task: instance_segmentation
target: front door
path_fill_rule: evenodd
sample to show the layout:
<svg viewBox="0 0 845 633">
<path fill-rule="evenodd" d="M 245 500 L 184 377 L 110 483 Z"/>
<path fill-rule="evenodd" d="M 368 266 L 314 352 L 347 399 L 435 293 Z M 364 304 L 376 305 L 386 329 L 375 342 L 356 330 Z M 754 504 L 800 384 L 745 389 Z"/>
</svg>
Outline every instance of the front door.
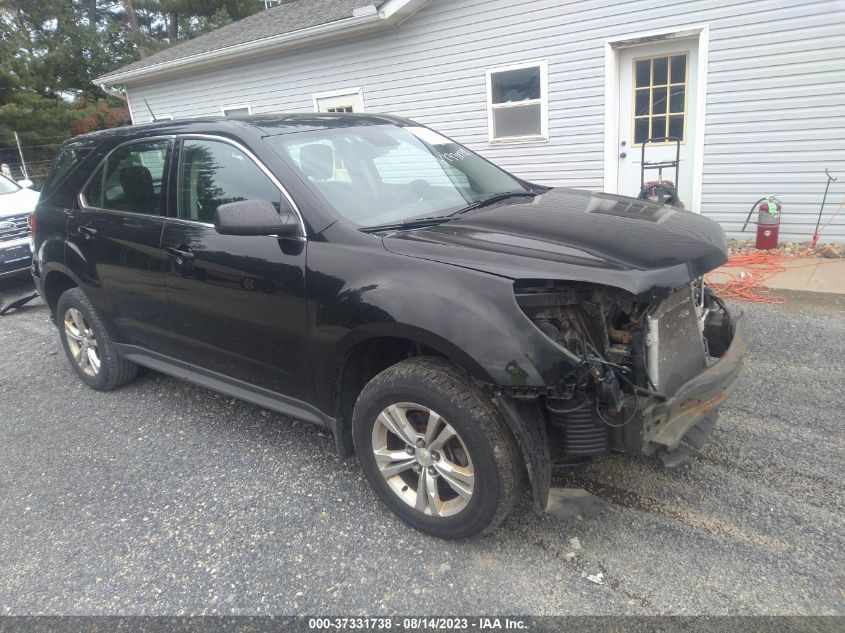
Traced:
<svg viewBox="0 0 845 633">
<path fill-rule="evenodd" d="M 680 164 L 677 176 L 673 167 L 663 167 L 662 180 L 672 180 L 677 187 L 680 200 L 688 207 L 692 204 L 694 142 L 698 114 L 695 110 L 698 72 L 697 39 L 682 39 L 622 48 L 619 59 L 619 139 L 618 194 L 636 196 L 640 192 L 642 181 L 641 170 L 643 142 L 649 139 L 663 139 L 656 142 L 648 142 L 645 151 L 645 162 L 655 163 L 675 161 L 677 145 L 665 137 L 674 137 L 680 140 Z M 659 170 L 646 170 L 645 181 L 658 181 Z"/>
<path fill-rule="evenodd" d="M 214 229 L 213 220 L 216 207 L 224 203 L 242 200 L 266 200 L 279 205 L 283 194 L 247 152 L 224 140 L 185 138 L 179 142 L 176 190 L 178 218 L 167 218 L 161 246 L 171 259 L 166 278 L 172 324 L 176 335 L 172 342 L 171 355 L 229 379 L 241 381 L 309 402 L 312 388 L 307 342 L 308 327 L 304 280 L 306 242 L 302 237 L 244 236 L 221 235 Z"/>
</svg>

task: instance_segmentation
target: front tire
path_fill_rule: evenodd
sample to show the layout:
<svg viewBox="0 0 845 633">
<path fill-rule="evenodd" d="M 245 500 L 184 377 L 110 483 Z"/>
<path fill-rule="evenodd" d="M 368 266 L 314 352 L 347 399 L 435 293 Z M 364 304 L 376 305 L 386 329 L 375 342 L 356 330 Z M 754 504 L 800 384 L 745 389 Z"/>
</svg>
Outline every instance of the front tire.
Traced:
<svg viewBox="0 0 845 633">
<path fill-rule="evenodd" d="M 57 322 L 63 347 L 68 358 L 77 374 L 86 384 L 94 389 L 103 391 L 110 390 L 127 383 L 136 378 L 138 367 L 134 363 L 120 358 L 117 352 L 112 338 L 101 317 L 80 288 L 73 288 L 64 292 L 58 300 L 56 312 Z"/>
<path fill-rule="evenodd" d="M 489 398 L 462 372 L 442 359 L 425 357 L 405 360 L 381 372 L 365 386 L 355 405 L 352 427 L 355 450 L 365 475 L 382 500 L 405 522 L 423 532 L 445 539 L 466 539 L 489 533 L 507 516 L 522 489 L 523 468 L 515 440 Z"/>
</svg>

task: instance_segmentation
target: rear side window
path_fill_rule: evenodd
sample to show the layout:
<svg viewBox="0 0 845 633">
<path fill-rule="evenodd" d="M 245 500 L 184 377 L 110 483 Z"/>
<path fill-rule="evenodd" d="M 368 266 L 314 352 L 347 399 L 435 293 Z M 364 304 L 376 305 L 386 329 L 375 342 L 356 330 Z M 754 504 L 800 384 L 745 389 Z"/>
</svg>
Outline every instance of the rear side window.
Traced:
<svg viewBox="0 0 845 633">
<path fill-rule="evenodd" d="M 222 204 L 245 200 L 265 200 L 280 208 L 281 194 L 279 190 L 260 168 L 247 156 L 235 147 L 224 142 L 201 140 L 185 140 L 180 151 L 179 182 L 179 218 L 208 223 L 213 223 L 215 209 Z"/>
<path fill-rule="evenodd" d="M 90 152 L 90 148 L 76 148 L 72 149 L 66 148 L 61 150 L 56 160 L 41 189 L 42 200 L 61 184 L 64 180 Z"/>
<path fill-rule="evenodd" d="M 170 157 L 172 144 L 168 139 L 134 143 L 116 150 L 107 160 L 105 167 L 105 176 L 102 187 L 103 208 L 114 210 L 153 215 L 162 215 L 166 172 Z"/>
</svg>

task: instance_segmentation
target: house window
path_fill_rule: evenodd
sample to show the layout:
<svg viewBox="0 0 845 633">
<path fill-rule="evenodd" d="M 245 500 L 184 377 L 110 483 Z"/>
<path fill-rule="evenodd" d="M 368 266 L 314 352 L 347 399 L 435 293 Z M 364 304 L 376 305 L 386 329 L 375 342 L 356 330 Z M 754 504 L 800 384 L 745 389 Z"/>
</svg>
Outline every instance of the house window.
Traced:
<svg viewBox="0 0 845 633">
<path fill-rule="evenodd" d="M 250 103 L 245 104 L 239 104 L 227 106 L 223 106 L 222 111 L 223 116 L 230 117 L 235 117 L 252 115 Z"/>
<path fill-rule="evenodd" d="M 493 67 L 486 70 L 487 84 L 488 126 L 490 142 L 548 141 L 548 128 L 547 61 L 539 61 Z"/>
<path fill-rule="evenodd" d="M 317 112 L 332 113 L 342 113 L 363 112 L 364 108 L 363 91 L 361 87 L 314 94 L 313 99 L 314 109 Z"/>
<path fill-rule="evenodd" d="M 640 144 L 650 138 L 675 137 L 683 143 L 685 134 L 687 80 L 687 53 L 680 53 L 634 60 L 635 91 L 634 98 L 634 144 Z"/>
</svg>

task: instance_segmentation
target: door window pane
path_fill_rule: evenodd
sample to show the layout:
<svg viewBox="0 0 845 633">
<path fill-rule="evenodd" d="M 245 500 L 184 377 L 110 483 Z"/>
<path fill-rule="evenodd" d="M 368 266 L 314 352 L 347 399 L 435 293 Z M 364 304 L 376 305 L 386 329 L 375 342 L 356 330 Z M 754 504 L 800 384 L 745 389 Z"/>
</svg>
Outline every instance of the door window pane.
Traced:
<svg viewBox="0 0 845 633">
<path fill-rule="evenodd" d="M 666 136 L 666 119 L 663 117 L 653 117 L 651 123 L 652 126 L 651 131 L 651 138 L 659 138 L 661 139 Z"/>
<path fill-rule="evenodd" d="M 224 142 L 199 140 L 184 140 L 180 154 L 179 179 L 179 218 L 209 223 L 213 222 L 215 209 L 222 204 L 245 200 L 263 200 L 273 203 L 279 210 L 281 201 L 281 192 L 256 164 L 237 148 Z"/>
<path fill-rule="evenodd" d="M 639 60 L 635 62 L 636 87 L 648 87 L 651 83 L 650 77 L 651 77 L 651 60 Z"/>
<path fill-rule="evenodd" d="M 686 107 L 686 73 L 687 55 L 682 53 L 635 60 L 633 69 L 635 85 L 633 98 L 634 122 L 634 143 L 639 144 L 651 138 L 675 137 L 684 142 Z"/>
<path fill-rule="evenodd" d="M 666 111 L 667 87 L 661 87 L 659 88 L 653 88 L 652 93 L 652 105 L 651 114 L 664 114 Z"/>
<path fill-rule="evenodd" d="M 155 215 L 162 215 L 162 206 L 164 182 L 171 151 L 171 142 L 164 140 L 134 143 L 117 150 L 107 159 L 105 182 L 103 192 L 103 207 L 108 209 Z"/>
<path fill-rule="evenodd" d="M 635 112 L 635 116 L 639 116 L 648 115 L 650 110 L 649 106 L 650 98 L 650 90 L 646 88 L 644 89 L 639 89 L 636 91 Z"/>
<path fill-rule="evenodd" d="M 635 119 L 635 126 L 634 143 L 638 144 L 642 143 L 649 138 L 649 118 L 646 117 Z"/>
<path fill-rule="evenodd" d="M 676 55 L 671 58 L 671 83 L 685 83 L 686 79 L 686 55 Z"/>
<path fill-rule="evenodd" d="M 657 57 L 652 59 L 653 67 L 652 85 L 666 85 L 668 82 L 668 57 Z"/>
<path fill-rule="evenodd" d="M 683 138 L 684 132 L 684 118 L 681 114 L 681 116 L 669 116 L 669 130 L 668 135 L 672 137 L 679 138 Z"/>
<path fill-rule="evenodd" d="M 683 113 L 685 108 L 685 86 L 672 86 L 670 89 L 670 112 L 675 113 Z"/>
</svg>

